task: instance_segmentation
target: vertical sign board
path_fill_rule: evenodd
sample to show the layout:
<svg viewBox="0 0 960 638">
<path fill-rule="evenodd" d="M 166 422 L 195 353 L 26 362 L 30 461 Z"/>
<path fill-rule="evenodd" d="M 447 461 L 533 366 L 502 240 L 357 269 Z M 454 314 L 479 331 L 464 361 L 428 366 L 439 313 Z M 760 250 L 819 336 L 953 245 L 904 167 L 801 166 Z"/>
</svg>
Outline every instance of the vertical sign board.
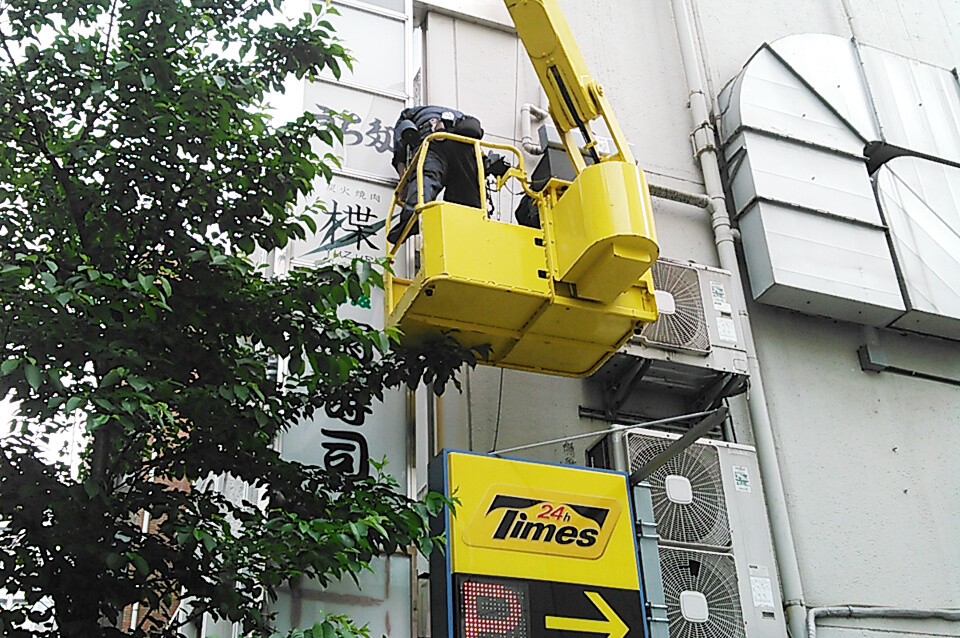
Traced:
<svg viewBox="0 0 960 638">
<path fill-rule="evenodd" d="M 435 531 L 446 533 L 448 552 L 431 557 L 432 638 L 647 638 L 645 606 L 640 577 L 633 516 L 626 475 L 607 471 L 506 459 L 471 453 L 446 451 L 430 466 L 432 488 L 459 500 L 455 514 L 447 510 L 436 520 Z"/>
<path fill-rule="evenodd" d="M 337 36 L 343 38 L 354 59 L 354 69 L 337 80 L 328 71 L 304 86 L 304 108 L 323 120 L 331 121 L 343 130 L 343 140 L 328 147 L 318 142 L 317 153 L 331 152 L 343 160 L 328 184 L 318 179 L 316 191 L 306 204 L 323 203 L 315 218 L 317 232 L 307 239 L 290 241 L 279 260 L 278 271 L 294 268 L 310 268 L 333 258 L 382 257 L 385 246 L 385 219 L 397 178 L 392 162 L 393 122 L 406 104 L 407 68 L 407 43 L 411 35 L 412 6 L 405 0 L 353 0 L 347 3 L 333 2 L 340 16 L 331 17 Z M 370 472 L 369 460 L 388 459 L 387 471 L 405 488 L 409 483 L 406 432 L 406 392 L 400 390 L 388 392 L 361 427 L 317 414 L 313 419 L 298 424 L 282 436 L 282 454 L 287 459 L 324 467 L 328 472 L 363 478 Z M 384 325 L 383 292 L 375 289 L 370 298 L 340 310 L 340 315 L 380 328 Z"/>
<path fill-rule="evenodd" d="M 384 250 L 386 214 L 397 178 L 391 163 L 393 123 L 407 103 L 412 27 L 412 3 L 407 0 L 352 0 L 333 3 L 340 15 L 331 17 L 336 33 L 350 50 L 355 68 L 338 79 L 326 72 L 304 87 L 304 109 L 338 125 L 343 131 L 343 140 L 328 147 L 318 143 L 318 154 L 333 153 L 343 160 L 328 185 L 319 181 L 313 197 L 302 206 L 321 200 L 325 207 L 316 214 L 317 233 L 307 239 L 291 241 L 277 259 L 277 273 L 294 267 L 309 268 L 334 257 L 381 256 Z M 351 424 L 319 414 L 292 427 L 281 436 L 282 454 L 286 459 L 323 467 L 328 472 L 363 478 L 370 470 L 369 460 L 388 459 L 387 470 L 405 489 L 409 483 L 405 391 L 388 391 L 362 425 Z M 412 634 L 410 556 L 400 554 L 374 559 L 372 571 L 360 574 L 359 585 L 348 579 L 326 585 L 305 578 L 293 591 L 284 591 L 270 609 L 277 612 L 276 629 L 282 632 L 298 627 L 310 627 L 325 613 L 344 613 L 369 626 L 372 635 L 408 637 Z M 341 315 L 382 328 L 384 316 L 382 291 L 374 291 L 371 298 L 341 309 Z"/>
</svg>

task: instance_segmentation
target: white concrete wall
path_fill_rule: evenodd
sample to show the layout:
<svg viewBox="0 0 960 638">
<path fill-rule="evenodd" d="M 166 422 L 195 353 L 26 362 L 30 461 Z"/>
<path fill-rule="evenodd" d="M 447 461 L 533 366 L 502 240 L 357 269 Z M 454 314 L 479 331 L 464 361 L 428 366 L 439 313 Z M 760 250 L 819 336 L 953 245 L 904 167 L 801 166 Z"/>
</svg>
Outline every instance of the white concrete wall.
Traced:
<svg viewBox="0 0 960 638">
<path fill-rule="evenodd" d="M 810 606 L 852 604 L 960 608 L 960 387 L 930 381 L 861 371 L 855 351 L 866 341 L 859 326 L 750 304 L 807 601 Z M 593 75 L 604 85 L 623 127 L 651 181 L 700 193 L 704 187 L 688 141 L 691 127 L 674 22 L 668 1 L 560 0 Z M 519 140 L 519 105 L 539 100 L 535 79 L 498 0 L 453 0 L 428 4 L 426 93 L 428 101 L 450 104 L 481 117 L 492 140 Z M 577 418 L 578 407 L 596 399 L 584 382 L 482 368 L 471 375 L 469 399 L 445 397 L 446 409 L 472 428 L 469 433 L 447 431 L 448 441 L 471 442 L 478 451 L 500 448 L 604 428 L 604 423 Z M 841 0 L 691 0 L 691 14 L 699 34 L 711 99 L 732 79 L 761 44 L 794 33 L 825 33 L 849 37 L 851 30 Z M 960 4 L 954 0 L 851 0 L 853 33 L 863 42 L 948 68 L 960 66 Z M 718 265 L 708 218 L 694 208 L 655 201 L 663 256 Z M 850 638 L 894 634 L 960 635 L 958 623 L 880 620 L 843 621 L 822 620 L 821 636 Z M 960 343 L 907 335 L 920 360 L 960 359 Z M 549 460 L 582 462 L 587 440 L 570 447 L 550 446 L 528 455 Z M 742 405 L 736 408 L 739 441 L 749 443 L 749 428 Z"/>
<path fill-rule="evenodd" d="M 861 372 L 855 349 L 863 341 L 859 328 L 852 325 L 756 305 L 753 314 L 759 353 L 780 452 L 781 468 L 788 497 L 806 597 L 811 605 L 857 604 L 920 607 L 948 607 L 960 605 L 960 547 L 956 525 L 960 524 L 960 474 L 954 457 L 960 449 L 960 388 L 890 374 Z M 960 344 L 931 339 L 916 339 L 918 346 L 936 341 L 942 357 L 960 357 Z"/>
</svg>

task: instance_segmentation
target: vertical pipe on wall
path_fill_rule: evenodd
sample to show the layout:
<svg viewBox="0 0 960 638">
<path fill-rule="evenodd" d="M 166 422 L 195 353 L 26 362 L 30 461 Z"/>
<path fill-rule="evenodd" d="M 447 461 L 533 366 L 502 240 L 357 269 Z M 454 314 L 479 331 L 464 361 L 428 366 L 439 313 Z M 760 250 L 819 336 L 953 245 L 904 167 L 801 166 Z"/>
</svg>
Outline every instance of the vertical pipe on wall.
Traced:
<svg viewBox="0 0 960 638">
<path fill-rule="evenodd" d="M 715 132 L 711 123 L 708 102 L 705 95 L 696 38 L 691 28 L 685 0 L 671 0 L 684 70 L 689 92 L 689 106 L 693 123 L 693 137 L 707 195 L 713 203 L 712 225 L 721 268 L 731 271 L 735 298 L 743 309 L 741 320 L 748 359 L 750 386 L 748 405 L 763 483 L 763 491 L 770 517 L 771 528 L 783 590 L 787 622 L 793 638 L 805 636 L 806 624 L 805 605 L 798 562 L 792 534 L 773 432 L 746 304 L 734 242 L 734 233 L 726 206 L 721 178 Z"/>
<path fill-rule="evenodd" d="M 626 426 L 613 425 L 614 428 L 618 428 L 613 431 L 611 437 L 611 453 L 613 464 L 613 469 L 630 475 L 631 471 L 629 460 L 629 453 L 627 447 L 627 438 L 619 428 L 626 429 Z"/>
</svg>

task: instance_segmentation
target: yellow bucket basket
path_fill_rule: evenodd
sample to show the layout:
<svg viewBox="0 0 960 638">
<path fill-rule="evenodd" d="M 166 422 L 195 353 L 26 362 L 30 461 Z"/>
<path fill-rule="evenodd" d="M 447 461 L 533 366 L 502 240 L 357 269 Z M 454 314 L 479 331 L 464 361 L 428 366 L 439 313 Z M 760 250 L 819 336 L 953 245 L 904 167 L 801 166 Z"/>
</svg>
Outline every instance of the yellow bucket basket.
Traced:
<svg viewBox="0 0 960 638">
<path fill-rule="evenodd" d="M 387 232 L 408 178 L 422 184 L 423 162 L 428 144 L 441 138 L 474 145 L 478 167 L 483 167 L 481 147 L 505 150 L 516 156 L 518 165 L 497 181 L 498 190 L 509 178 L 516 178 L 539 207 L 542 229 L 531 228 L 488 218 L 482 168 L 478 172 L 482 208 L 443 202 L 423 202 L 422 194 L 398 244 L 388 247 L 388 254 L 393 256 L 416 220 L 423 236 L 418 269 L 409 279 L 388 274 L 386 281 L 386 325 L 400 327 L 406 343 L 427 340 L 449 334 L 464 346 L 490 346 L 489 365 L 578 378 L 592 374 L 638 329 L 658 318 L 650 269 L 659 254 L 647 184 L 641 170 L 621 160 L 589 165 L 572 183 L 554 179 L 540 192 L 531 191 L 520 153 L 516 148 L 438 132 L 426 139 L 397 188 L 387 220 Z"/>
</svg>

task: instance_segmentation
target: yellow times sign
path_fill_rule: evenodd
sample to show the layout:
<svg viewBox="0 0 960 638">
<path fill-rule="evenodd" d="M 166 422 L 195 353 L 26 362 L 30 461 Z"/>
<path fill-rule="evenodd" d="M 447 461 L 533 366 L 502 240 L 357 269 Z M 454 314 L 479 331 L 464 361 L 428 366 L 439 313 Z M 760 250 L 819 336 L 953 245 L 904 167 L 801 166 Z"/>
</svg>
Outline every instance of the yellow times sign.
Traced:
<svg viewBox="0 0 960 638">
<path fill-rule="evenodd" d="M 496 576 L 636 590 L 640 588 L 634 532 L 629 505 L 627 479 L 621 474 L 564 466 L 549 465 L 455 452 L 447 454 L 448 485 L 451 493 L 461 501 L 456 513 L 448 522 L 451 568 L 452 573 Z"/>
<path fill-rule="evenodd" d="M 474 515 L 465 528 L 463 536 L 465 544 L 478 548 L 486 548 L 596 560 L 603 555 L 620 515 L 621 503 L 614 499 L 505 484 L 495 484 L 488 489 Z"/>
</svg>

